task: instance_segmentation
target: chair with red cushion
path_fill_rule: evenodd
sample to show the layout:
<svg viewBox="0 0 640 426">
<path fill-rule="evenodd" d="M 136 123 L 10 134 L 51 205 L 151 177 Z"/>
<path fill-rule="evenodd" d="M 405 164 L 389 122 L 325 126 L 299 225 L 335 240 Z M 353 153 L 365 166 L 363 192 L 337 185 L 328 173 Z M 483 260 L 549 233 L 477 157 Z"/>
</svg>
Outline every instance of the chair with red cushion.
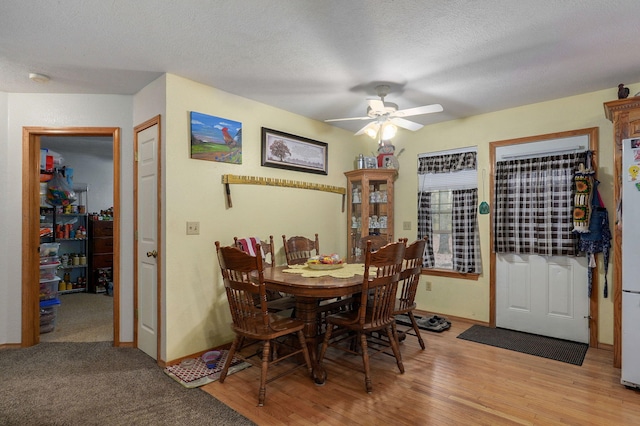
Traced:
<svg viewBox="0 0 640 426">
<path fill-rule="evenodd" d="M 254 256 L 256 252 L 253 251 L 253 246 L 256 242 L 260 243 L 260 252 L 265 266 L 276 266 L 275 257 L 274 240 L 273 235 L 270 235 L 268 242 L 262 241 L 256 237 L 252 237 L 242 238 L 234 237 L 234 245 L 241 250 Z M 295 309 L 296 302 L 294 296 L 288 296 L 272 290 L 267 290 L 267 298 L 269 310 L 271 312 L 279 312 L 291 309 L 291 310 Z"/>
</svg>

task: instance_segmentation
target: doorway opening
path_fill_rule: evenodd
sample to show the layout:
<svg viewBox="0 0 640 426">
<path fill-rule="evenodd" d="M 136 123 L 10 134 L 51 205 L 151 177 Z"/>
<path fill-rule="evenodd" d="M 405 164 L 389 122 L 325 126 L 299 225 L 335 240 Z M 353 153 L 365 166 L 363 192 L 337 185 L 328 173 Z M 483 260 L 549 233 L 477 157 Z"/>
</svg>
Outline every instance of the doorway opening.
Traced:
<svg viewBox="0 0 640 426">
<path fill-rule="evenodd" d="M 61 264 L 57 269 L 58 293 L 56 299 L 59 303 L 54 327 L 42 328 L 41 321 L 40 342 L 84 342 L 113 341 L 113 303 L 112 290 L 113 234 L 100 231 L 113 229 L 111 213 L 113 205 L 113 141 L 111 137 L 64 136 L 41 136 L 41 149 L 54 158 L 53 173 L 64 177 L 76 200 L 66 208 L 50 206 L 46 200 L 48 182 L 42 181 L 53 176 L 41 170 L 41 241 L 53 242 L 59 246 L 58 259 Z M 42 220 L 47 221 L 52 220 L 52 231 L 49 237 L 42 237 Z"/>
<path fill-rule="evenodd" d="M 113 238 L 112 295 L 113 293 L 112 324 L 114 346 L 119 346 L 119 310 L 120 302 L 119 298 L 120 210 L 120 129 L 111 127 L 80 128 L 74 127 L 66 128 L 24 127 L 23 132 L 23 196 L 22 261 L 22 347 L 36 345 L 40 340 L 39 287 L 35 284 L 39 282 L 40 208 L 40 149 L 43 141 L 50 137 L 78 137 L 97 138 L 111 141 L 112 174 L 113 186 L 112 190 Z"/>
</svg>

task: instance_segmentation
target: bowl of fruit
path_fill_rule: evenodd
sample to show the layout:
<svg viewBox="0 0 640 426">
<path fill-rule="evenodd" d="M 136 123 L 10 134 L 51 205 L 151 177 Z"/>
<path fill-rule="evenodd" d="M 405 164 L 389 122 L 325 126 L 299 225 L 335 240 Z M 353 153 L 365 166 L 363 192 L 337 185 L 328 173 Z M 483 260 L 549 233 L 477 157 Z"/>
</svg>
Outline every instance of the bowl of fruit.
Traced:
<svg viewBox="0 0 640 426">
<path fill-rule="evenodd" d="M 345 261 L 341 259 L 339 255 L 334 253 L 329 255 L 319 255 L 310 257 L 307 261 L 307 265 L 310 269 L 319 270 L 329 270 L 338 269 L 344 267 Z"/>
</svg>

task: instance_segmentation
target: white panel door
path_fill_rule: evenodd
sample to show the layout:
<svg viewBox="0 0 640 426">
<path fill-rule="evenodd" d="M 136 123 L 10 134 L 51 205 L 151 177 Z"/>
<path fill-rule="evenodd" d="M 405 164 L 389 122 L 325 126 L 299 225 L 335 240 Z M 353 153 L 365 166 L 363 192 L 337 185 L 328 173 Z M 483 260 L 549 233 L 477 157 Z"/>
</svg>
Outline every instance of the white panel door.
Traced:
<svg viewBox="0 0 640 426">
<path fill-rule="evenodd" d="M 589 303 L 587 277 L 587 263 L 585 258 L 563 257 L 546 257 L 534 255 L 496 254 L 496 323 L 498 327 L 585 343 L 589 343 Z"/>
<path fill-rule="evenodd" d="M 158 304 L 157 241 L 157 220 L 158 216 L 157 205 L 157 194 L 158 128 L 157 124 L 142 131 L 137 134 L 138 160 L 137 165 L 138 174 L 137 183 L 137 233 L 137 326 L 138 348 L 153 358 L 157 360 L 158 336 L 158 313 L 157 308 Z"/>
</svg>

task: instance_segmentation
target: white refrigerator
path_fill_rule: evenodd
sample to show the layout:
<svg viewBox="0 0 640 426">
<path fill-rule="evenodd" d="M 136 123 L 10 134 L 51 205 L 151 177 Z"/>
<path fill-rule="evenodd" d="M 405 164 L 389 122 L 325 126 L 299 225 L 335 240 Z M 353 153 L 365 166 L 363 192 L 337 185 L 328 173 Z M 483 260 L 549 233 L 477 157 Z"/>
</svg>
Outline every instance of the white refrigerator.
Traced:
<svg viewBox="0 0 640 426">
<path fill-rule="evenodd" d="M 640 138 L 623 139 L 622 162 L 622 270 L 622 353 L 621 383 L 626 386 L 640 388 L 640 213 Z"/>
</svg>

